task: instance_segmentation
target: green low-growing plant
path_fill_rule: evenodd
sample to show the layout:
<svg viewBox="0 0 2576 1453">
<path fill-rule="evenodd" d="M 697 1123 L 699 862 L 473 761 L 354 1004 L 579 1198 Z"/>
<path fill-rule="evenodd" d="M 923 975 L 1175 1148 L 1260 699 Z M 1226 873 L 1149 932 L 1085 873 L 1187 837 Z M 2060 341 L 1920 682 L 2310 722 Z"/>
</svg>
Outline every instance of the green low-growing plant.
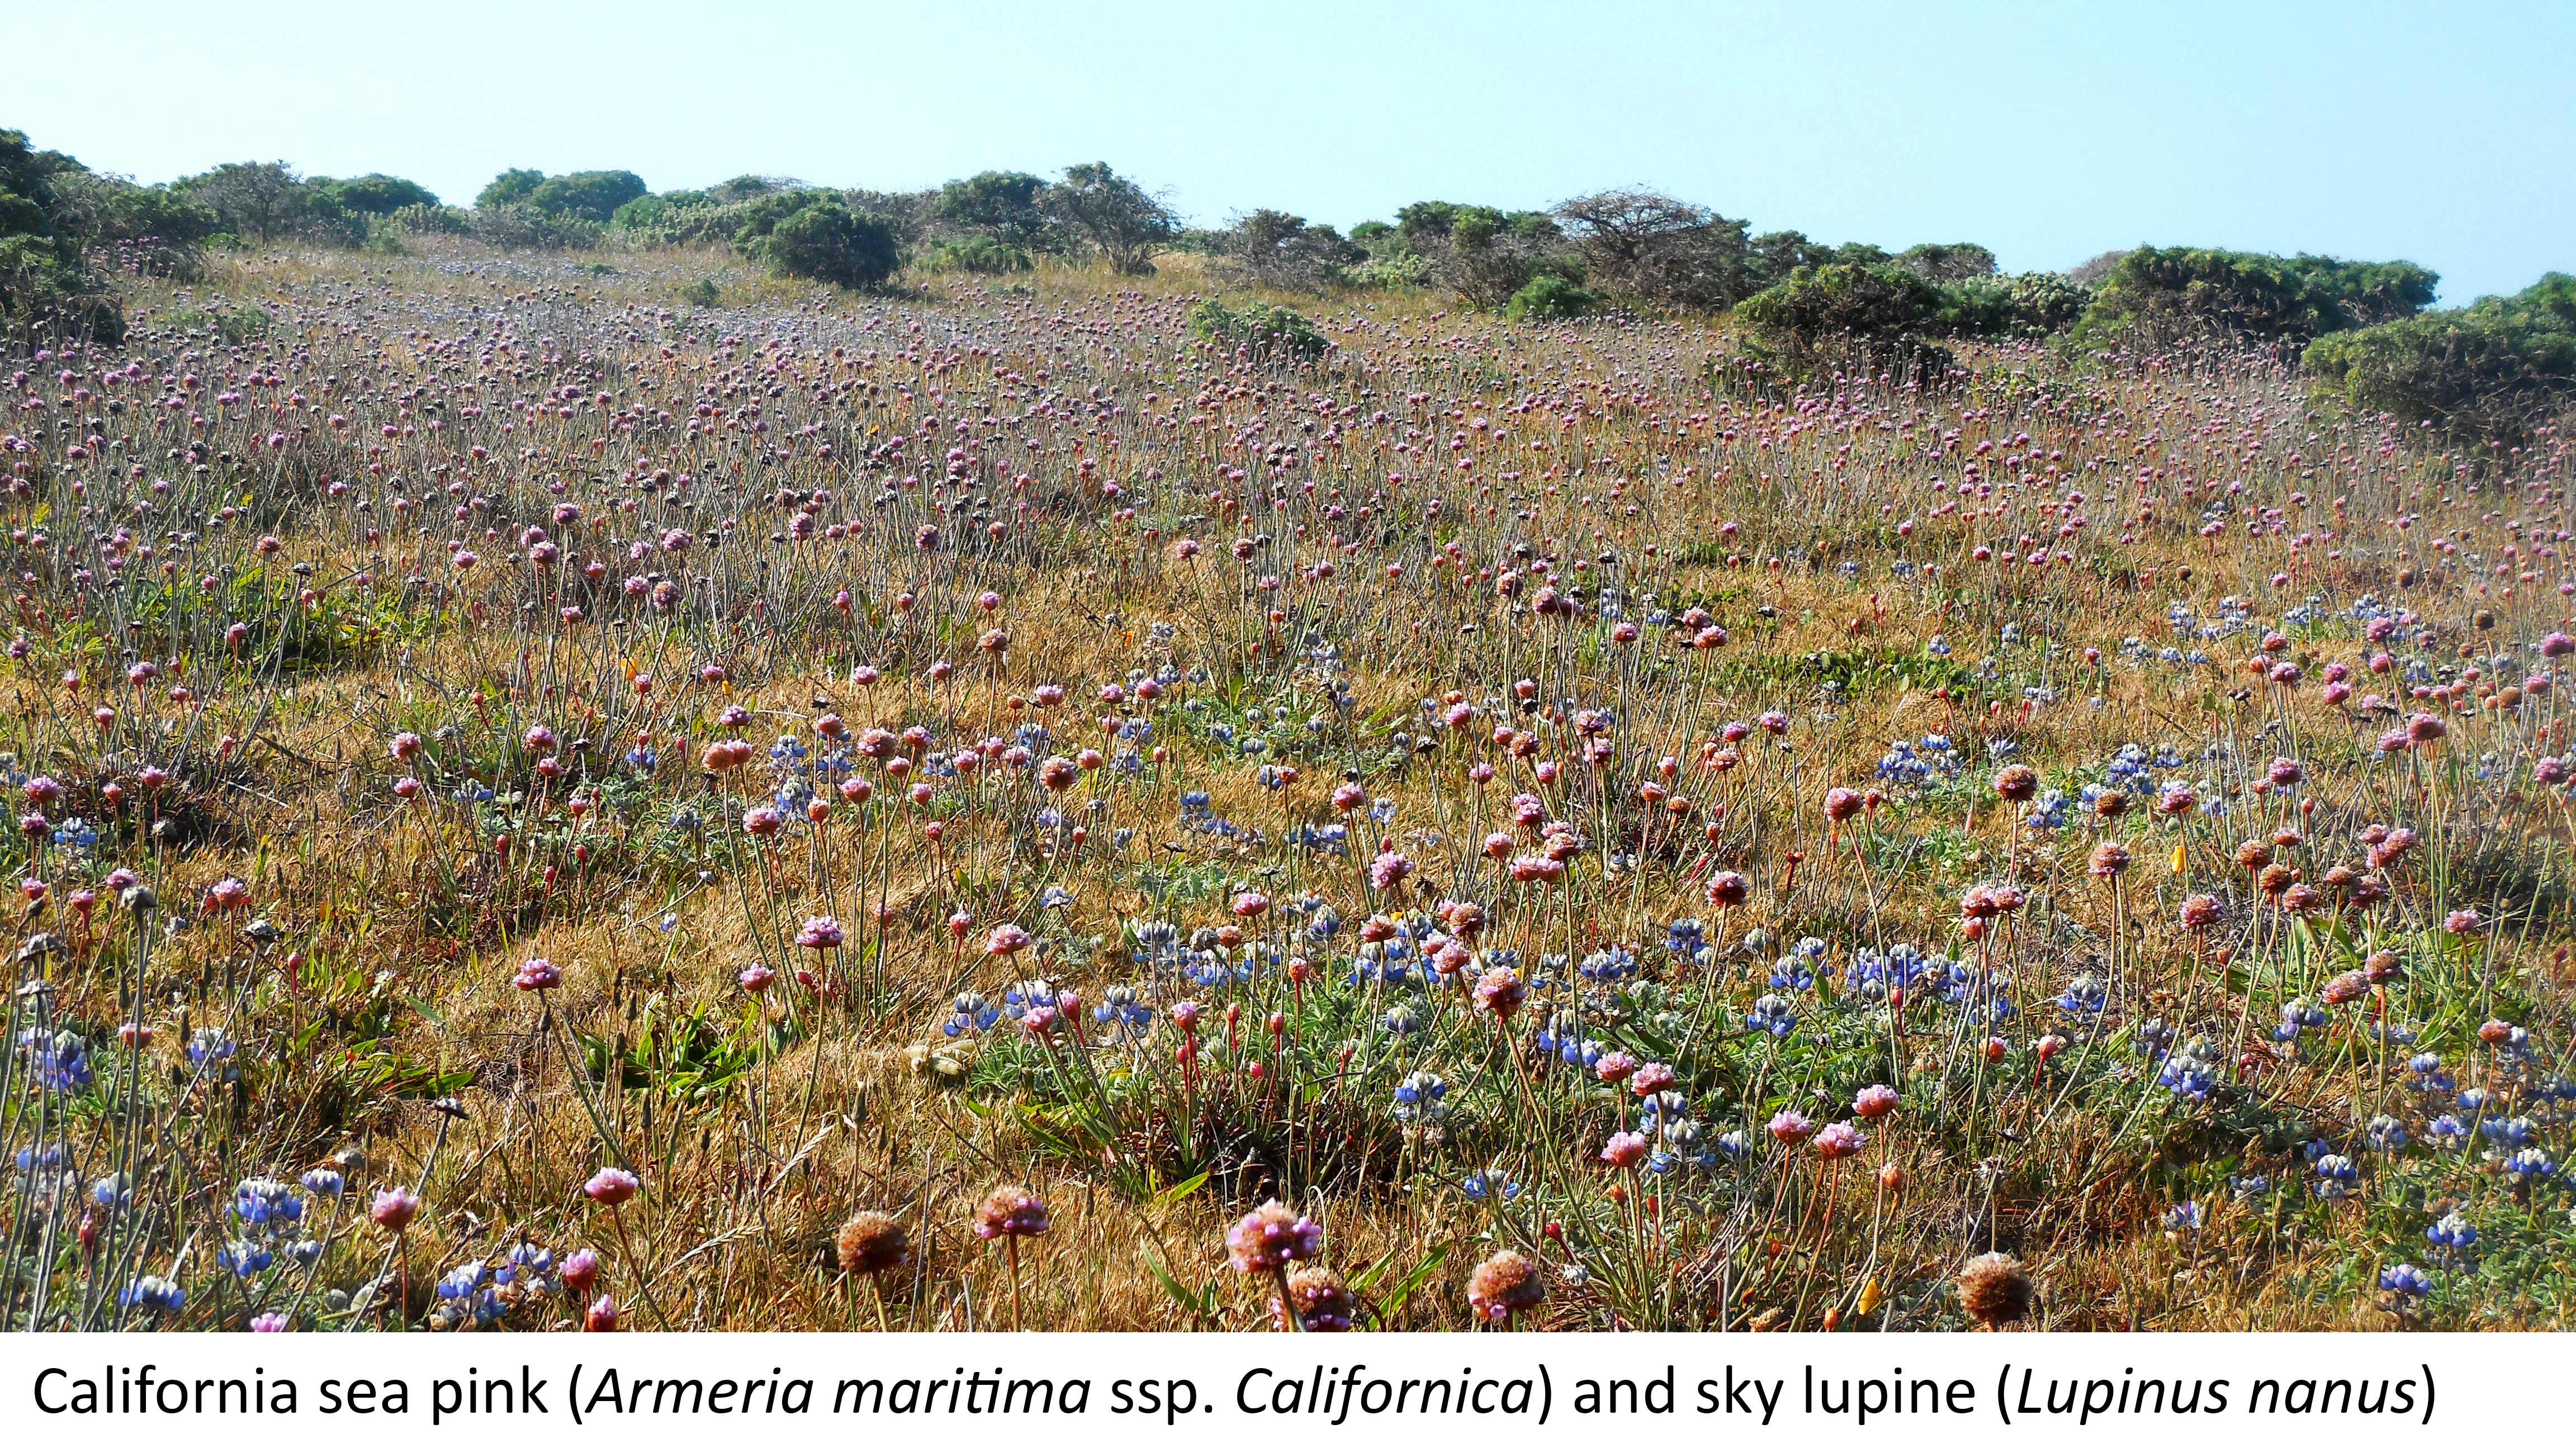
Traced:
<svg viewBox="0 0 2576 1453">
<path fill-rule="evenodd" d="M 1505 319 L 1515 322 L 1556 320 L 1580 316 L 1596 310 L 1600 300 L 1580 284 L 1555 274 L 1545 274 L 1533 279 L 1513 294 L 1505 308 Z"/>
<path fill-rule="evenodd" d="M 1233 310 L 1217 299 L 1201 303 L 1190 315 L 1191 328 L 1198 337 L 1224 347 L 1248 350 L 1255 358 L 1300 362 L 1318 361 L 1329 351 L 1331 345 L 1302 314 L 1282 305 L 1253 304 Z"/>
<path fill-rule="evenodd" d="M 2455 438 L 2475 441 L 2524 438 L 2535 424 L 2576 402 L 2576 277 L 2553 272 L 2522 293 L 2319 338 L 2307 347 L 2301 362 L 2316 392 L 2361 411 L 2391 414 L 2402 424 L 2425 423 Z"/>
<path fill-rule="evenodd" d="M 1035 263 L 1026 250 L 989 236 L 975 236 L 942 242 L 924 257 L 923 264 L 931 271 L 954 271 L 982 275 L 997 275 L 1029 271 Z"/>
<path fill-rule="evenodd" d="M 2130 333 L 2155 342 L 2212 334 L 2302 342 L 2322 335 L 2409 317 L 2432 303 L 2439 276 L 2410 262 L 2365 263 L 2305 254 L 2287 257 L 2212 249 L 2142 247 L 2120 256 L 2082 320 L 2086 334 Z"/>
<path fill-rule="evenodd" d="M 745 255 L 764 261 L 780 276 L 818 280 L 854 290 L 881 286 L 901 263 L 893 232 L 880 218 L 853 214 L 837 200 L 814 201 L 758 234 L 749 230 L 735 242 Z"/>
</svg>

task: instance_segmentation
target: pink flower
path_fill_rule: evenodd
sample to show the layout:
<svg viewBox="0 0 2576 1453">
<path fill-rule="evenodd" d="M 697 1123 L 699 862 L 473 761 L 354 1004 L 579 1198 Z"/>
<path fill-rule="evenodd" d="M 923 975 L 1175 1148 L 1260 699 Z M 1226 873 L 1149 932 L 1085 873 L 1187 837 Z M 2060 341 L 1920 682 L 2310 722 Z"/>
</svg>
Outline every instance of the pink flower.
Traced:
<svg viewBox="0 0 2576 1453">
<path fill-rule="evenodd" d="M 1238 1271 L 1255 1274 L 1273 1272 L 1291 1261 L 1308 1260 L 1321 1254 L 1325 1230 L 1309 1217 L 1297 1214 L 1273 1198 L 1237 1222 L 1224 1237 L 1231 1265 Z"/>
<path fill-rule="evenodd" d="M 1813 1151 L 1821 1159 L 1831 1161 L 1857 1154 L 1866 1143 L 1867 1137 L 1850 1122 L 1836 1122 L 1825 1127 L 1814 1136 Z"/>
<path fill-rule="evenodd" d="M 415 1218 L 420 1206 L 419 1198 L 406 1187 L 397 1186 L 377 1192 L 371 1203 L 370 1216 L 375 1224 L 388 1231 L 399 1233 Z"/>
<path fill-rule="evenodd" d="M 535 991 L 559 986 L 561 979 L 560 971 L 548 960 L 541 958 L 534 958 L 525 962 L 514 978 L 514 985 L 522 991 Z"/>
<path fill-rule="evenodd" d="M 641 1189 L 641 1180 L 633 1173 L 620 1167 L 610 1166 L 598 1170 L 583 1186 L 584 1193 L 599 1204 L 613 1208 L 632 1198 Z"/>
<path fill-rule="evenodd" d="M 844 931 L 835 917 L 808 917 L 797 935 L 796 942 L 801 947 L 819 951 L 837 947 L 844 941 Z"/>
<path fill-rule="evenodd" d="M 1796 1145 L 1806 1140 L 1813 1131 L 1813 1122 L 1805 1115 L 1793 1109 L 1783 1109 L 1768 1122 L 1767 1130 L 1775 1140 L 1785 1145 Z"/>
<path fill-rule="evenodd" d="M 988 937 L 986 948 L 986 954 L 1009 957 L 1031 947 L 1032 938 L 1025 930 L 1014 924 L 1004 923 L 993 929 Z"/>
<path fill-rule="evenodd" d="M 1900 1095 L 1892 1088 L 1881 1083 L 1864 1088 L 1855 1097 L 1853 1108 L 1855 1114 L 1865 1119 L 1880 1119 L 1897 1108 Z"/>
<path fill-rule="evenodd" d="M 1627 1169 L 1643 1161 L 1649 1152 L 1646 1136 L 1632 1132 L 1619 1132 L 1610 1136 L 1600 1154 L 1600 1159 L 1616 1169 Z"/>
<path fill-rule="evenodd" d="M 762 964 L 755 963 L 742 970 L 738 977 L 738 984 L 748 992 L 759 993 L 775 982 L 776 972 Z"/>
<path fill-rule="evenodd" d="M 1379 853 L 1372 859 L 1368 870 L 1371 883 L 1381 893 L 1393 892 L 1412 873 L 1414 866 L 1409 859 L 1393 851 Z"/>
</svg>

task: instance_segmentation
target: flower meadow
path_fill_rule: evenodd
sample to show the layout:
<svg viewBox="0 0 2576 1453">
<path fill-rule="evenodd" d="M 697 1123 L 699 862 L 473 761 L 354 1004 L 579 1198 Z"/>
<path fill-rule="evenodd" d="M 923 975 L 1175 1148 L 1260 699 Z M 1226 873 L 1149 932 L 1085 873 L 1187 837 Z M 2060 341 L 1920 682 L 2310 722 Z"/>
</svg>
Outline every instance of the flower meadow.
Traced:
<svg viewBox="0 0 2576 1453">
<path fill-rule="evenodd" d="M 227 254 L 199 281 L 137 280 L 124 341 L 33 346 L 5 361 L 7 866 L 20 891 L 0 1097 L 0 1321 L 38 1329 L 1464 1329 L 2472 1328 L 2562 1324 L 2576 1287 L 2569 1018 L 2569 458 L 2558 431 L 2471 450 L 2394 418 L 2319 411 L 2277 349 L 1973 344 L 1934 370 L 1768 365 L 1720 318 L 1507 321 L 1399 291 L 1302 301 L 1317 347 L 1289 355 L 1192 331 L 1209 278 L 1048 265 L 1007 284 L 936 274 L 872 296 L 747 277 L 714 253 L 513 253 L 449 238 L 400 256 L 284 247 Z"/>
</svg>

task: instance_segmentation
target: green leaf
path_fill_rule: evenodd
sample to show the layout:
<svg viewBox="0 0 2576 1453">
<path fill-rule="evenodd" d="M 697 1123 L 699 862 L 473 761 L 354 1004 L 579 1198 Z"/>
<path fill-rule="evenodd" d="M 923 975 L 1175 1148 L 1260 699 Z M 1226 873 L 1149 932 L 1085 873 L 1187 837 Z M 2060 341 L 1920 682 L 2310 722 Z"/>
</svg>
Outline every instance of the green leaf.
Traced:
<svg viewBox="0 0 2576 1453">
<path fill-rule="evenodd" d="M 1206 1184 L 1210 1176 L 1210 1171 L 1204 1170 L 1175 1186 L 1156 1192 L 1152 1202 L 1158 1207 L 1168 1207 L 1188 1198 Z"/>
<path fill-rule="evenodd" d="M 1216 1291 L 1212 1285 L 1195 1294 L 1185 1289 L 1157 1257 L 1149 1244 L 1141 1238 L 1137 1244 L 1140 1256 L 1170 1296 L 1182 1307 L 1195 1315 L 1213 1319 L 1217 1309 Z"/>
</svg>

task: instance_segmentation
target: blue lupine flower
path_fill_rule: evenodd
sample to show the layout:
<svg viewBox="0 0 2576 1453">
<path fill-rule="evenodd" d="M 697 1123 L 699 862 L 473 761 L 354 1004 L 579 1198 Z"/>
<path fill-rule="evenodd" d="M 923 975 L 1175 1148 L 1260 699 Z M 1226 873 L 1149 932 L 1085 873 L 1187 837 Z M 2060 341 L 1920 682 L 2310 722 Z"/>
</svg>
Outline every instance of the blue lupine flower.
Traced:
<svg viewBox="0 0 2576 1453">
<path fill-rule="evenodd" d="M 2433 1246 L 2447 1253 L 2464 1252 L 2477 1243 L 2480 1233 L 2459 1211 L 2454 1210 L 2447 1213 L 2425 1230 L 2425 1239 Z"/>
<path fill-rule="evenodd" d="M 435 1293 L 442 1301 L 460 1301 L 469 1298 L 482 1286 L 489 1275 L 489 1269 L 481 1260 L 459 1265 L 446 1272 L 435 1285 Z"/>
<path fill-rule="evenodd" d="M 1439 1076 L 1429 1071 L 1415 1071 L 1404 1078 L 1394 1090 L 1392 1114 L 1401 1123 L 1427 1123 L 1442 1118 L 1445 1112 L 1442 1102 L 1449 1088 Z"/>
<path fill-rule="evenodd" d="M 219 1251 L 216 1258 L 218 1266 L 238 1277 L 251 1277 L 265 1270 L 273 1263 L 273 1254 L 264 1246 L 255 1242 L 244 1240 L 235 1242 Z"/>
<path fill-rule="evenodd" d="M 1577 967 L 1577 971 L 1586 977 L 1597 981 L 1614 983 L 1636 972 L 1639 966 L 1635 954 L 1623 946 L 1613 945 L 1587 955 Z"/>
<path fill-rule="evenodd" d="M 37 1029 L 22 1031 L 20 1042 L 22 1050 L 29 1058 L 31 1072 L 38 1086 L 47 1093 L 60 1095 L 73 1093 L 91 1084 L 95 1076 L 89 1060 L 89 1047 L 82 1037 L 68 1029 L 49 1036 Z"/>
<path fill-rule="evenodd" d="M 2400 1263 L 2382 1271 L 2377 1282 L 2381 1289 L 2393 1293 L 2399 1298 L 2411 1300 L 2423 1297 L 2431 1292 L 2431 1280 L 2426 1273 L 2409 1263 Z"/>
<path fill-rule="evenodd" d="M 1708 947 L 1704 925 L 1697 918 L 1681 918 L 1668 925 L 1666 932 L 1666 949 L 1674 958 L 1689 962 L 1696 962 L 1700 953 Z"/>
<path fill-rule="evenodd" d="M 175 1281 L 155 1275 L 147 1275 L 137 1279 L 118 1295 L 120 1307 L 158 1313 L 176 1313 L 184 1307 L 185 1292 Z"/>
<path fill-rule="evenodd" d="M 2394 1117 L 2385 1114 L 2372 1117 L 2365 1126 L 2365 1141 L 2374 1150 L 2392 1153 L 2406 1148 L 2409 1137 L 2401 1122 Z"/>
<path fill-rule="evenodd" d="M 2078 975 L 2053 1002 L 2065 1013 L 2081 1017 L 2090 1017 L 2102 1013 L 2107 1002 L 2107 989 L 2102 981 L 2090 975 Z"/>
<path fill-rule="evenodd" d="M 1140 1001 L 1138 991 L 1131 986 L 1115 985 L 1103 990 L 1103 1002 L 1092 1011 L 1095 1021 L 1112 1026 L 1113 1031 L 1133 1035 L 1138 1034 L 1151 1023 L 1154 1011 Z"/>
<path fill-rule="evenodd" d="M 1521 1185 L 1509 1179 L 1502 1170 L 1490 1167 L 1467 1175 L 1461 1183 L 1462 1190 L 1471 1200 L 1482 1201 L 1494 1196 L 1506 1201 L 1518 1198 L 1522 1191 Z"/>
<path fill-rule="evenodd" d="M 2359 1167 L 2344 1155 L 2330 1153 L 2318 1157 L 2312 1166 L 2319 1178 L 2315 1191 L 2322 1199 L 2337 1201 L 2351 1195 L 2359 1178 Z"/>
<path fill-rule="evenodd" d="M 2063 827 L 2069 803 L 2066 794 L 2057 788 L 2043 790 L 2025 811 L 2025 825 L 2037 832 L 2053 832 Z"/>
<path fill-rule="evenodd" d="M 2158 1076 L 2158 1083 L 2178 1096 L 2203 1101 L 2223 1080 L 2224 1069 L 2212 1056 L 2212 1052 L 2202 1040 L 2196 1040 L 2165 1058 Z"/>
<path fill-rule="evenodd" d="M 2329 1018 L 2322 1009 L 2309 1005 L 2304 999 L 2294 998 L 2281 1005 L 2281 1021 L 2272 1034 L 2277 1042 L 2296 1042 L 2307 1028 L 2323 1027 Z"/>
<path fill-rule="evenodd" d="M 943 1026 L 944 1033 L 951 1038 L 980 1033 L 990 1029 L 998 1021 L 1001 1011 L 977 992 L 967 991 L 957 995 L 952 1003 L 953 1013 Z"/>
<path fill-rule="evenodd" d="M 1638 1102 L 1639 1124 L 1641 1128 L 1654 1128 L 1677 1122 L 1688 1114 L 1688 1103 L 1686 1097 L 1678 1091 L 1667 1089 L 1641 1096 Z"/>
<path fill-rule="evenodd" d="M 1779 995 L 1765 994 L 1756 1000 L 1751 1013 L 1745 1017 L 1748 1029 L 1766 1032 L 1775 1036 L 1785 1036 L 1797 1026 L 1798 1018 L 1791 1003 Z"/>
<path fill-rule="evenodd" d="M 2169 1231 L 2196 1231 L 2202 1228 L 2204 1219 L 2202 1207 L 2196 1200 L 2185 1200 L 2174 1205 L 2165 1212 L 2162 1218 L 2163 1227 Z"/>
<path fill-rule="evenodd" d="M 286 1184 L 272 1178 L 256 1177 L 239 1181 L 233 1200 L 233 1212 L 236 1219 L 248 1225 L 264 1227 L 273 1224 L 289 1224 L 301 1220 L 304 1212 L 303 1200 Z"/>
<path fill-rule="evenodd" d="M 2542 1148 L 2533 1146 L 2515 1151 L 2505 1159 L 2502 1168 L 2507 1177 L 2518 1184 L 2549 1177 L 2556 1172 L 2557 1166 Z"/>
</svg>

